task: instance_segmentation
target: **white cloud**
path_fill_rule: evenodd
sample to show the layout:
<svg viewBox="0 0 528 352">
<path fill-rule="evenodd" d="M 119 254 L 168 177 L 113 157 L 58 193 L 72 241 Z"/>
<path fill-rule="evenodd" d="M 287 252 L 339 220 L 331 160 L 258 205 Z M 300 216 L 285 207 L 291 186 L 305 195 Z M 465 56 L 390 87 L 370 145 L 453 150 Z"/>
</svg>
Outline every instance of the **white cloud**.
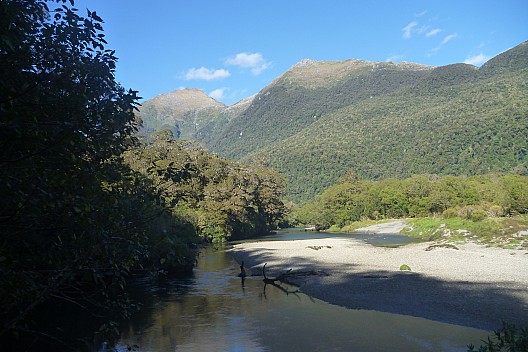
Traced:
<svg viewBox="0 0 528 352">
<path fill-rule="evenodd" d="M 225 94 L 228 89 L 229 88 L 220 88 L 214 90 L 209 93 L 210 94 L 208 95 L 216 100 L 220 100 L 224 98 L 225 96 Z"/>
<path fill-rule="evenodd" d="M 199 68 L 192 68 L 187 71 L 184 76 L 184 80 L 208 80 L 206 81 L 212 80 L 223 79 L 229 77 L 230 75 L 229 71 L 222 69 L 211 69 L 203 67 Z"/>
<path fill-rule="evenodd" d="M 419 13 L 417 13 L 416 12 L 415 17 L 421 17 L 425 15 L 425 13 L 426 15 L 428 11 L 426 10 L 423 11 Z"/>
<path fill-rule="evenodd" d="M 444 38 L 441 43 L 440 46 L 442 46 L 446 44 L 457 37 L 457 33 L 453 33 L 455 34 L 451 34 L 445 37 Z"/>
<path fill-rule="evenodd" d="M 458 34 L 456 33 L 448 35 L 447 35 L 438 46 L 434 48 L 429 51 L 428 56 L 434 55 L 435 54 L 446 44 L 456 38 Z"/>
<path fill-rule="evenodd" d="M 438 28 L 434 29 L 426 33 L 426 37 L 428 37 L 428 38 L 436 35 L 440 33 L 442 30 Z"/>
<path fill-rule="evenodd" d="M 487 56 L 482 53 L 479 54 L 470 56 L 469 56 L 465 59 L 464 63 L 469 64 L 476 66 L 480 66 L 490 59 L 492 57 Z"/>
<path fill-rule="evenodd" d="M 228 65 L 237 66 L 245 69 L 249 69 L 253 75 L 258 75 L 268 68 L 271 64 L 270 62 L 266 61 L 260 53 L 239 53 L 234 56 L 227 59 L 225 62 Z"/>
<path fill-rule="evenodd" d="M 418 25 L 418 23 L 414 21 L 413 21 L 408 24 L 408 25 L 403 28 L 402 27 L 403 34 L 403 38 L 408 39 L 412 36 L 413 29 Z"/>
</svg>

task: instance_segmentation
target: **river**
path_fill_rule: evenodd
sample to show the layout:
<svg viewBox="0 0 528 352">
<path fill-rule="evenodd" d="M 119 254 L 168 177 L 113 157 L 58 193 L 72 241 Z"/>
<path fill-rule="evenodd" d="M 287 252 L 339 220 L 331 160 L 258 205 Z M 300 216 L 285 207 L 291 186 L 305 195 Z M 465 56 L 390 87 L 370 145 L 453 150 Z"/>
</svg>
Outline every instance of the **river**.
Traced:
<svg viewBox="0 0 528 352">
<path fill-rule="evenodd" d="M 186 279 L 176 279 L 155 285 L 150 282 L 143 284 L 146 291 L 143 310 L 122 329 L 117 345 L 111 348 L 101 347 L 100 351 L 126 351 L 130 350 L 159 352 L 178 351 L 398 351 L 466 351 L 469 342 L 478 346 L 490 332 L 407 316 L 362 310 L 352 310 L 326 303 L 298 292 L 296 287 L 283 285 L 281 289 L 264 283 L 260 277 L 248 277 L 243 283 L 238 276 L 238 264 L 222 250 L 208 248 L 201 253 L 193 277 Z M 379 245 L 396 245 L 410 240 L 394 236 L 385 236 L 384 240 L 378 236 L 358 235 L 366 241 Z M 286 231 L 266 239 L 280 240 L 304 237 L 314 238 L 334 235 Z"/>
</svg>

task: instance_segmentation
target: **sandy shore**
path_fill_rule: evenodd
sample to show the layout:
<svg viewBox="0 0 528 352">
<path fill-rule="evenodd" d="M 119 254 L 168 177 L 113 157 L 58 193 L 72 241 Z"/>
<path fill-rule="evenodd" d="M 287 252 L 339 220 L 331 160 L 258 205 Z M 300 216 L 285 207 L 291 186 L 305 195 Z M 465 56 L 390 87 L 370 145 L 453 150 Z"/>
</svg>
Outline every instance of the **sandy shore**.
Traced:
<svg viewBox="0 0 528 352">
<path fill-rule="evenodd" d="M 229 252 L 239 263 L 243 260 L 253 273 L 260 273 L 265 262 L 268 276 L 273 276 L 290 269 L 294 271 L 321 270 L 329 275 L 311 276 L 296 279 L 295 283 L 304 293 L 331 303 L 354 309 L 366 309 L 415 316 L 448 323 L 490 330 L 499 328 L 502 320 L 522 326 L 528 326 L 528 252 L 485 247 L 474 244 L 464 244 L 457 249 L 439 248 L 425 251 L 432 243 L 412 244 L 397 248 L 376 247 L 353 239 L 332 238 L 312 240 L 256 242 L 237 245 Z M 407 264 L 413 271 L 400 271 L 401 264 Z"/>
</svg>

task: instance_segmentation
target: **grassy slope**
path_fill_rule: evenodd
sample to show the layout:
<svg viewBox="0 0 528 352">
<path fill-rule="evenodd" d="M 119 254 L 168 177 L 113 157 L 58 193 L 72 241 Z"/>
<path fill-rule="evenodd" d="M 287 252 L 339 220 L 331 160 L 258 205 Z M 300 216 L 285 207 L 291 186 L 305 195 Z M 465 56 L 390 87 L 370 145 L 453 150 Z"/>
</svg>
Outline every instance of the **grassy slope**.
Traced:
<svg viewBox="0 0 528 352">
<path fill-rule="evenodd" d="M 454 245 L 472 242 L 483 245 L 512 249 L 528 250 L 528 235 L 524 234 L 528 232 L 528 214 L 511 217 L 487 218 L 481 221 L 475 221 L 459 218 L 452 218 L 434 217 L 405 219 L 409 225 L 400 233 L 415 238 L 421 241 L 433 241 L 439 244 L 452 244 Z M 331 227 L 328 231 L 338 233 L 351 233 L 359 228 L 376 224 L 393 221 L 395 219 L 386 219 L 378 221 L 372 220 L 354 222 L 342 228 L 335 226 Z"/>
<path fill-rule="evenodd" d="M 143 133 L 148 133 L 165 129 L 169 129 L 173 131 L 175 135 L 185 139 L 194 138 L 196 131 L 216 120 L 216 117 L 225 109 L 224 105 L 208 96 L 203 92 L 197 89 L 185 89 L 175 91 L 160 95 L 152 99 L 145 101 L 140 108 L 137 116 L 142 119 L 143 124 L 142 129 Z"/>
</svg>

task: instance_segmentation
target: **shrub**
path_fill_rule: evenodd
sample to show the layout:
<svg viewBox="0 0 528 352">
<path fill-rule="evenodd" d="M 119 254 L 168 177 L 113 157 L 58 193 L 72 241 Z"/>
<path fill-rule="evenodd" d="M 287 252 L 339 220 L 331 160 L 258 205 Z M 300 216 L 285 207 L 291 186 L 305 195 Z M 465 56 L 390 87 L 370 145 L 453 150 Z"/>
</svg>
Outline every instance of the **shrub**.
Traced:
<svg viewBox="0 0 528 352">
<path fill-rule="evenodd" d="M 457 217 L 458 213 L 456 209 L 452 208 L 449 208 L 445 210 L 444 209 L 443 214 L 442 212 L 444 218 L 452 218 Z"/>
<path fill-rule="evenodd" d="M 339 227 L 339 226 L 335 224 L 331 226 L 328 230 L 330 232 L 339 232 L 341 231 L 341 227 Z"/>
<path fill-rule="evenodd" d="M 499 217 L 504 216 L 505 213 L 503 208 L 501 206 L 497 205 L 491 205 L 488 210 L 488 216 L 493 217 Z"/>
<path fill-rule="evenodd" d="M 484 220 L 487 216 L 488 215 L 486 211 L 482 209 L 477 209 L 471 213 L 470 218 L 473 221 L 479 221 Z"/>
</svg>

